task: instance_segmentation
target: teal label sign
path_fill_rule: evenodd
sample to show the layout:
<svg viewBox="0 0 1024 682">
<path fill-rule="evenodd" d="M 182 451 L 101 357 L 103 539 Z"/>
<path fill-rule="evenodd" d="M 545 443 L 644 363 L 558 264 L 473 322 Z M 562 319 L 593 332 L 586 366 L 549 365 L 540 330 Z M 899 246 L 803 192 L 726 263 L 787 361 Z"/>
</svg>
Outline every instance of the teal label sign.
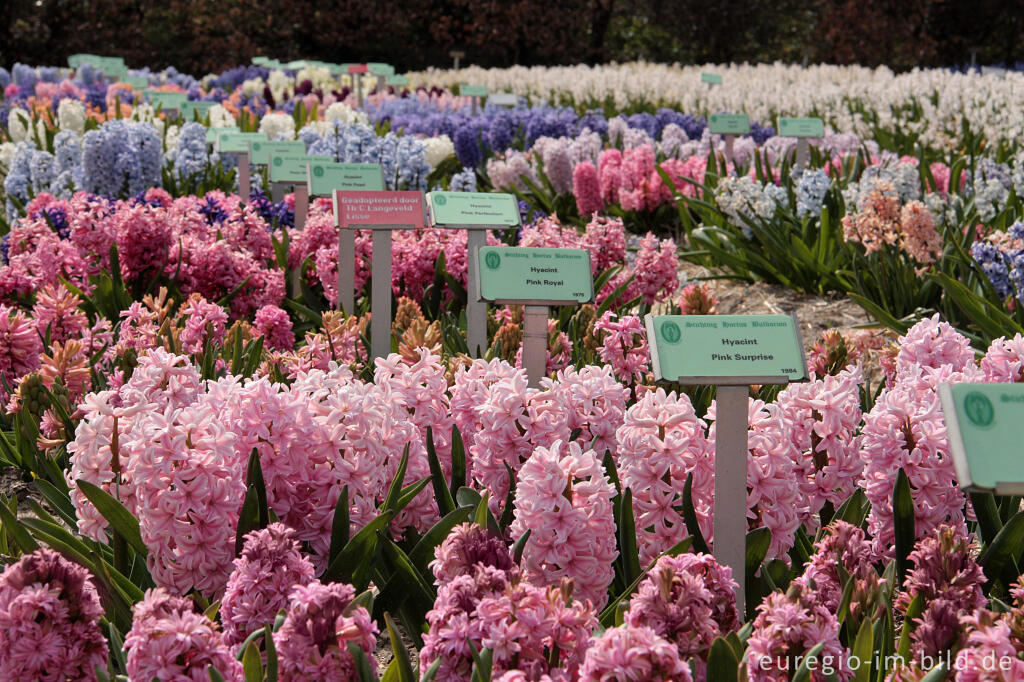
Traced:
<svg viewBox="0 0 1024 682">
<path fill-rule="evenodd" d="M 366 65 L 369 73 L 376 76 L 390 76 L 395 74 L 395 70 L 393 66 L 383 63 L 368 62 Z"/>
<path fill-rule="evenodd" d="M 824 137 L 824 126 L 823 121 L 819 118 L 802 118 L 780 117 L 778 120 L 779 125 L 778 134 L 783 137 L 814 138 L 819 138 Z"/>
<path fill-rule="evenodd" d="M 294 184 L 304 184 L 307 179 L 307 165 L 313 161 L 330 161 L 331 157 L 289 154 L 287 155 L 272 155 L 268 165 L 270 182 Z"/>
<path fill-rule="evenodd" d="M 947 435 L 959 485 L 963 488 L 974 491 L 994 491 L 998 494 L 1020 495 L 1024 490 L 1024 459 L 1021 455 L 1021 444 L 1024 440 L 1024 383 L 991 383 L 977 384 L 941 384 L 939 392 L 946 424 Z"/>
<path fill-rule="evenodd" d="M 520 223 L 519 207 L 514 195 L 505 193 L 455 192 L 431 192 L 428 196 L 432 225 L 444 227 L 490 226 L 499 227 L 518 227 Z"/>
<path fill-rule="evenodd" d="M 211 101 L 194 101 L 186 100 L 180 104 L 179 110 L 182 116 L 188 121 L 192 121 L 197 119 L 201 120 L 206 118 L 210 111 L 216 103 Z"/>
<path fill-rule="evenodd" d="M 187 101 L 187 95 L 183 93 L 154 91 L 149 91 L 149 99 L 152 106 L 161 108 L 163 110 L 180 110 L 183 103 Z"/>
<path fill-rule="evenodd" d="M 487 87 L 480 85 L 463 84 L 460 89 L 460 93 L 462 96 L 477 97 L 486 97 L 488 93 Z"/>
<path fill-rule="evenodd" d="M 480 273 L 480 299 L 500 303 L 531 303 L 552 305 L 586 303 L 593 300 L 593 284 L 589 252 L 584 249 L 562 249 L 485 246 L 477 253 Z"/>
<path fill-rule="evenodd" d="M 688 384 L 735 384 L 746 378 L 757 379 L 742 383 L 783 383 L 806 380 L 807 370 L 798 329 L 794 317 L 783 315 L 723 315 L 657 316 L 647 315 L 646 322 L 656 378 Z"/>
<path fill-rule="evenodd" d="M 742 135 L 749 134 L 750 130 L 749 117 L 745 114 L 713 114 L 708 118 L 710 131 L 712 134 L 735 135 Z"/>
<path fill-rule="evenodd" d="M 409 77 L 402 75 L 388 75 L 386 78 L 386 84 L 390 86 L 409 86 Z"/>
<path fill-rule="evenodd" d="M 131 76 L 123 78 L 123 82 L 129 85 L 134 89 L 141 90 L 149 87 L 149 81 L 147 77 Z"/>
<path fill-rule="evenodd" d="M 723 81 L 722 76 L 717 74 L 707 73 L 701 73 L 701 82 L 711 84 L 717 85 L 721 85 Z"/>
<path fill-rule="evenodd" d="M 221 153 L 233 153 L 238 154 L 243 153 L 248 154 L 250 145 L 252 141 L 267 139 L 265 133 L 251 132 L 244 133 L 240 132 L 222 132 L 216 139 L 217 151 Z"/>
<path fill-rule="evenodd" d="M 374 164 L 347 164 L 316 161 L 308 164 L 307 182 L 310 196 L 329 196 L 336 190 L 357 190 L 380 191 L 385 190 L 381 166 Z"/>
<path fill-rule="evenodd" d="M 256 165 L 267 165 L 270 161 L 270 156 L 296 156 L 303 155 L 306 150 L 305 144 L 300 141 L 269 141 L 264 139 L 262 140 L 253 140 L 250 144 L 250 163 Z"/>
<path fill-rule="evenodd" d="M 251 58 L 251 63 L 259 66 L 263 66 L 270 62 L 270 59 L 264 56 L 255 56 Z"/>
<path fill-rule="evenodd" d="M 222 133 L 237 133 L 241 131 L 236 125 L 231 127 L 211 128 L 206 129 L 206 142 L 209 144 L 214 144 Z"/>
</svg>

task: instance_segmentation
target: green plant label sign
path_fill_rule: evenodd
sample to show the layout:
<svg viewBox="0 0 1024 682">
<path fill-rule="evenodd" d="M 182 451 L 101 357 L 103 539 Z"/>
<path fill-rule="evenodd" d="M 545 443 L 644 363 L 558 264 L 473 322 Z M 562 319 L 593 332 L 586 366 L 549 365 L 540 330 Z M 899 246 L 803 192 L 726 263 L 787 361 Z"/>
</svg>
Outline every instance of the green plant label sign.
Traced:
<svg viewBox="0 0 1024 682">
<path fill-rule="evenodd" d="M 201 120 L 205 118 L 216 103 L 211 101 L 195 101 L 187 100 L 182 102 L 179 110 L 181 114 L 187 121 L 191 121 L 195 120 L 197 116 Z"/>
<path fill-rule="evenodd" d="M 149 81 L 147 77 L 133 76 L 128 76 L 123 79 L 123 82 L 129 85 L 136 90 L 141 90 L 149 87 Z"/>
<path fill-rule="evenodd" d="M 206 129 L 206 142 L 209 144 L 213 144 L 217 142 L 218 136 L 224 133 L 237 133 L 241 131 L 236 125 L 231 127 L 211 128 Z"/>
<path fill-rule="evenodd" d="M 711 84 L 717 85 L 721 85 L 723 81 L 722 76 L 717 74 L 709 73 L 701 73 L 701 82 Z"/>
<path fill-rule="evenodd" d="M 366 65 L 369 73 L 376 76 L 388 76 L 396 74 L 393 66 L 385 63 L 368 62 Z"/>
<path fill-rule="evenodd" d="M 163 110 L 180 110 L 184 102 L 188 101 L 185 93 L 149 91 L 149 100 L 153 107 L 159 107 Z"/>
<path fill-rule="evenodd" d="M 801 118 L 781 117 L 778 119 L 779 127 L 779 135 L 785 137 L 819 138 L 824 137 L 824 125 L 822 119 L 818 118 Z"/>
<path fill-rule="evenodd" d="M 585 303 L 593 301 L 593 284 L 589 252 L 584 249 L 556 249 L 546 248 L 485 246 L 479 249 L 477 256 L 481 299 L 501 303 L 534 303 L 540 305 L 551 305 Z"/>
<path fill-rule="evenodd" d="M 221 153 L 248 154 L 250 145 L 252 141 L 261 140 L 266 141 L 267 137 L 264 133 L 252 132 L 223 132 L 216 137 L 216 150 Z"/>
<path fill-rule="evenodd" d="M 386 78 L 386 84 L 390 86 L 394 86 L 398 87 L 403 86 L 409 86 L 409 78 L 404 75 L 387 75 Z"/>
<path fill-rule="evenodd" d="M 297 71 L 307 67 L 309 63 L 305 60 L 294 60 L 289 62 L 285 65 L 287 69 L 293 70 Z"/>
<path fill-rule="evenodd" d="M 249 157 L 250 155 L 250 163 L 254 165 L 265 165 L 269 164 L 271 155 L 278 156 L 294 156 L 303 155 L 306 150 L 305 144 L 301 141 L 269 141 L 264 139 L 262 140 L 253 140 L 250 144 Z"/>
<path fill-rule="evenodd" d="M 250 59 L 252 64 L 260 66 L 264 66 L 270 62 L 270 59 L 264 56 L 255 56 Z"/>
<path fill-rule="evenodd" d="M 646 315 L 646 323 L 656 379 L 691 385 L 720 385 L 786 383 L 807 379 L 807 368 L 797 324 L 794 317 L 783 315 L 718 315 L 658 316 Z"/>
<path fill-rule="evenodd" d="M 744 135 L 750 132 L 749 117 L 745 114 L 712 114 L 709 118 L 709 126 L 711 134 L 734 135 Z"/>
<path fill-rule="evenodd" d="M 1003 495 L 1019 495 L 1024 493 L 1024 458 L 1020 457 L 1021 444 L 1024 440 L 1024 383 L 988 383 L 980 384 L 962 383 L 940 385 L 939 392 L 945 418 L 947 435 L 959 484 L 963 488 L 973 491 L 991 491 Z"/>
<path fill-rule="evenodd" d="M 519 207 L 514 195 L 504 193 L 454 192 L 432 192 L 427 196 L 432 225 L 439 227 L 518 227 L 520 223 Z"/>
<path fill-rule="evenodd" d="M 308 164 L 308 171 L 307 182 L 311 196 L 331 196 L 335 190 L 358 190 L 381 191 L 385 190 L 381 166 L 374 164 L 348 164 L 316 161 Z"/>
<path fill-rule="evenodd" d="M 460 93 L 462 96 L 477 97 L 486 97 L 488 93 L 487 87 L 480 85 L 463 84 L 460 89 Z"/>
<path fill-rule="evenodd" d="M 271 155 L 268 164 L 270 182 L 294 184 L 304 184 L 307 179 L 307 167 L 310 162 L 317 161 L 332 161 L 331 157 L 299 154 L 287 154 L 285 155 Z"/>
<path fill-rule="evenodd" d="M 107 78 L 111 78 L 120 79 L 127 76 L 128 70 L 123 58 L 113 57 L 100 57 L 96 66 L 101 69 Z"/>
<path fill-rule="evenodd" d="M 515 108 L 518 104 L 518 96 L 512 93 L 494 93 L 488 96 L 488 104 L 496 106 L 510 107 Z"/>
<path fill-rule="evenodd" d="M 97 65 L 101 58 L 95 55 L 83 53 L 78 53 L 68 57 L 68 61 L 69 67 L 76 69 L 82 65 L 85 64 Z"/>
</svg>

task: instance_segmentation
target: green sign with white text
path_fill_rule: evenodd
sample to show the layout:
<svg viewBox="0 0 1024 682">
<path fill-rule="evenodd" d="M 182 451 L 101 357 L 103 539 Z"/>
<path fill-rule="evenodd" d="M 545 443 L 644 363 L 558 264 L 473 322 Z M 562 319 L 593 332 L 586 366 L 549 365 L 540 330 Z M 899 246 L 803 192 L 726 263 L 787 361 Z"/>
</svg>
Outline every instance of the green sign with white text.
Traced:
<svg viewBox="0 0 1024 682">
<path fill-rule="evenodd" d="M 163 110 L 179 110 L 187 99 L 187 95 L 183 93 L 155 91 L 148 91 L 149 101 L 153 107 L 159 107 Z"/>
<path fill-rule="evenodd" d="M 211 128 L 206 129 L 206 142 L 209 144 L 215 144 L 219 135 L 223 133 L 236 133 L 241 131 L 236 125 L 231 127 Z"/>
<path fill-rule="evenodd" d="M 750 130 L 749 117 L 745 114 L 713 114 L 708 118 L 710 131 L 712 134 L 735 135 L 742 135 L 749 134 Z"/>
<path fill-rule="evenodd" d="M 375 164 L 345 164 L 328 161 L 322 162 L 318 161 L 309 163 L 307 181 L 310 196 L 331 196 L 335 190 L 357 190 L 380 191 L 385 190 L 381 167 Z"/>
<path fill-rule="evenodd" d="M 552 305 L 586 303 L 593 300 L 593 284 L 589 252 L 584 249 L 565 249 L 485 246 L 479 249 L 477 256 L 481 299 L 499 303 L 527 303 L 541 305 Z"/>
<path fill-rule="evenodd" d="M 204 120 L 216 103 L 211 101 L 197 101 L 185 100 L 181 105 L 179 109 L 180 113 L 187 121 L 191 121 L 195 120 L 197 115 L 199 120 Z"/>
<path fill-rule="evenodd" d="M 251 141 L 267 139 L 265 133 L 251 132 L 224 132 L 217 136 L 216 147 L 218 152 L 223 153 L 248 154 Z"/>
<path fill-rule="evenodd" d="M 981 492 L 994 492 L 1000 495 L 1021 495 L 1024 491 L 1024 460 L 1021 456 L 1021 444 L 1024 440 L 1024 384 L 1018 383 L 940 384 L 939 392 L 946 424 L 946 432 L 959 485 L 966 490 Z"/>
<path fill-rule="evenodd" d="M 516 227 L 520 225 L 519 207 L 514 195 L 504 193 L 457 192 L 432 192 L 427 196 L 433 226 L 456 227 L 479 226 Z"/>
<path fill-rule="evenodd" d="M 824 137 L 824 128 L 823 121 L 819 118 L 803 118 L 781 117 L 778 119 L 779 127 L 778 134 L 783 137 L 814 138 Z"/>
<path fill-rule="evenodd" d="M 787 315 L 717 315 L 657 316 L 647 315 L 645 320 L 656 379 L 691 385 L 724 385 L 739 383 L 782 383 L 805 380 L 807 376 L 807 367 L 795 318 Z"/>
<path fill-rule="evenodd" d="M 270 182 L 293 184 L 304 184 L 307 180 L 307 167 L 310 162 L 317 161 L 332 161 L 330 156 L 288 154 L 286 155 L 271 155 L 268 166 Z"/>
<path fill-rule="evenodd" d="M 251 164 L 256 165 L 265 165 L 269 164 L 270 156 L 303 155 L 306 150 L 305 144 L 300 141 L 281 141 L 253 140 L 250 145 L 249 155 Z"/>
</svg>

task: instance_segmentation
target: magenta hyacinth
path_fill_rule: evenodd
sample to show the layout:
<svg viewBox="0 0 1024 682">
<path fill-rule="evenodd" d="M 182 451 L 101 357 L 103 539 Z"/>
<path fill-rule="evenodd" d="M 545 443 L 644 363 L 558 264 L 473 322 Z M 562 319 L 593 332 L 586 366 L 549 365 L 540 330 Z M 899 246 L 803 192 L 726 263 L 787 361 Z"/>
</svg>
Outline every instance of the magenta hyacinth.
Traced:
<svg viewBox="0 0 1024 682">
<path fill-rule="evenodd" d="M 254 531 L 246 535 L 242 552 L 236 559 L 221 602 L 220 619 L 225 631 L 225 640 L 231 645 L 238 645 L 252 632 L 268 624 L 273 624 L 277 612 L 287 606 L 289 593 L 294 585 L 310 583 L 314 578 L 314 566 L 301 552 L 292 530 L 280 523 L 274 523 L 264 529 Z"/>
<path fill-rule="evenodd" d="M 210 678 L 207 669 L 211 666 L 217 670 L 227 682 L 243 682 L 242 664 L 236 660 L 216 624 L 204 615 L 193 610 L 191 600 L 171 596 L 161 588 L 146 591 L 144 599 L 135 606 L 133 624 L 125 639 L 127 654 L 127 672 L 131 680 L 151 680 L 155 678 L 185 682 L 208 682 Z"/>
<path fill-rule="evenodd" d="M 377 629 L 364 606 L 349 607 L 355 595 L 353 586 L 343 583 L 323 584 L 315 580 L 308 584 L 295 586 L 290 595 L 287 616 L 275 638 L 279 656 L 279 679 L 283 682 L 300 682 L 356 679 L 355 662 L 347 647 L 352 642 L 370 657 L 376 646 Z"/>
<path fill-rule="evenodd" d="M 514 562 L 508 547 L 503 540 L 486 529 L 474 523 L 464 523 L 455 527 L 435 550 L 435 558 L 429 565 L 439 586 L 451 581 L 460 576 L 472 576 L 478 566 L 486 566 L 504 572 L 511 581 L 518 573 L 518 568 Z"/>
<path fill-rule="evenodd" d="M 89 572 L 49 549 L 41 549 L 24 556 L 6 568 L 0 576 L 0 679 L 51 682 L 70 680 L 92 681 L 97 679 L 95 667 L 106 668 L 107 647 L 98 622 L 104 611 Z"/>
<path fill-rule="evenodd" d="M 286 311 L 275 305 L 263 305 L 256 313 L 253 323 L 254 329 L 263 336 L 266 347 L 271 350 L 282 351 L 291 350 L 295 343 L 295 337 L 292 327 L 292 323 Z"/>
</svg>

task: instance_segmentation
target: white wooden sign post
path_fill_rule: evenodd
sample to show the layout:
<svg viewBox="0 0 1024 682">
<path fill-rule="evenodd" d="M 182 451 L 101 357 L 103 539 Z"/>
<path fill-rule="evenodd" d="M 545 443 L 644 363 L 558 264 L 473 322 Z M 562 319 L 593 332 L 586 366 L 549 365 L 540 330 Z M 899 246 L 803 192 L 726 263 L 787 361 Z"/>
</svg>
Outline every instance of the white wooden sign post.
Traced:
<svg viewBox="0 0 1024 682">
<path fill-rule="evenodd" d="M 431 225 L 436 228 L 467 229 L 467 344 L 471 357 L 482 357 L 487 348 L 487 303 L 472 294 L 479 290 L 479 267 L 473 254 L 486 245 L 486 232 L 490 229 L 517 229 L 521 226 L 518 204 L 514 195 L 503 193 L 453 192 L 432 192 L 426 195 Z"/>
<path fill-rule="evenodd" d="M 531 387 L 539 387 L 541 379 L 546 375 L 548 344 L 548 314 L 550 306 L 573 305 L 592 302 L 594 293 L 589 251 L 582 249 L 557 249 L 543 248 L 482 246 L 471 255 L 480 273 L 478 299 L 499 304 L 524 304 L 524 321 L 521 359 Z"/>
<path fill-rule="evenodd" d="M 373 229 L 371 309 L 371 359 L 388 356 L 391 348 L 392 300 L 391 277 L 392 263 L 391 258 L 392 230 L 423 229 L 425 225 L 423 193 L 416 191 L 347 191 L 339 190 L 334 193 L 335 209 L 340 231 L 358 229 Z"/>
<path fill-rule="evenodd" d="M 737 604 L 740 614 L 744 612 L 746 573 L 746 537 L 748 433 L 748 396 L 751 385 L 781 384 L 808 380 L 807 366 L 796 316 L 760 315 L 655 316 L 648 314 L 645 319 L 653 369 L 657 380 L 689 385 L 716 385 L 714 525 L 713 555 L 721 564 L 729 566 L 738 585 Z"/>
</svg>

